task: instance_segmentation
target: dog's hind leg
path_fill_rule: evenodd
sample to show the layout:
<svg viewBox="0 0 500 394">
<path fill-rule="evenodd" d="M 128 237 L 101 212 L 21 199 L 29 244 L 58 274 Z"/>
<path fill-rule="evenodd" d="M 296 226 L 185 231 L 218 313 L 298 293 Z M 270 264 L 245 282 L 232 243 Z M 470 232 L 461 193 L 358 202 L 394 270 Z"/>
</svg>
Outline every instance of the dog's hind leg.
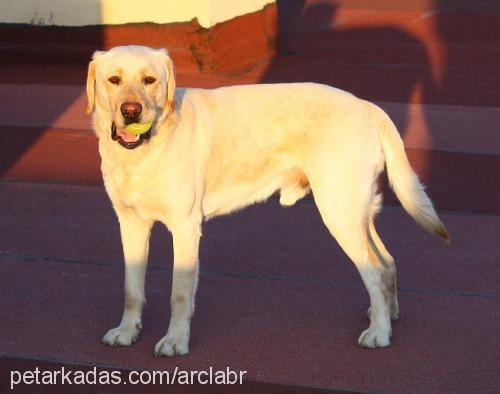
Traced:
<svg viewBox="0 0 500 394">
<path fill-rule="evenodd" d="M 358 172 L 352 162 L 348 162 L 350 167 L 348 172 L 340 166 L 332 168 L 336 164 L 331 162 L 327 173 L 323 171 L 311 171 L 308 175 L 315 200 L 323 220 L 330 232 L 355 265 L 367 289 L 371 304 L 370 325 L 359 337 L 358 344 L 363 347 L 384 347 L 390 345 L 391 327 L 388 296 L 384 279 L 385 269 L 371 251 L 369 244 L 369 225 L 370 209 L 373 198 L 373 180 L 367 178 L 362 171 Z"/>
<path fill-rule="evenodd" d="M 142 327 L 141 317 L 145 299 L 144 285 L 149 246 L 149 239 L 152 225 L 152 221 L 145 221 L 133 212 L 129 210 L 122 212 L 117 211 L 120 224 L 120 228 L 125 265 L 125 303 L 123 315 L 121 322 L 119 326 L 108 331 L 102 339 L 103 343 L 112 346 L 127 346 L 134 343 Z"/>
<path fill-rule="evenodd" d="M 384 271 L 383 273 L 383 277 L 389 297 L 390 315 L 392 320 L 397 320 L 399 316 L 399 307 L 397 297 L 396 274 L 396 269 L 394 259 L 388 251 L 379 236 L 375 228 L 374 222 L 375 216 L 378 212 L 380 208 L 380 197 L 379 195 L 375 197 L 369 221 L 369 243 L 370 253 L 378 259 Z M 368 317 L 370 317 L 370 308 L 368 311 Z"/>
</svg>

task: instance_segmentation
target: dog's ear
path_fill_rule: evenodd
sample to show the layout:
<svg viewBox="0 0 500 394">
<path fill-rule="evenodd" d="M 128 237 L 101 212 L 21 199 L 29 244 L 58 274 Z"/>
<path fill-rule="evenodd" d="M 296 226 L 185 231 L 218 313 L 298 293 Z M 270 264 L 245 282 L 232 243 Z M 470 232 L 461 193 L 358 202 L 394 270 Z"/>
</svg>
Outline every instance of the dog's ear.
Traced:
<svg viewBox="0 0 500 394">
<path fill-rule="evenodd" d="M 163 49 L 159 49 L 158 51 L 161 55 L 165 64 L 167 73 L 168 74 L 167 79 L 167 84 L 166 101 L 165 105 L 169 112 L 173 112 L 175 109 L 175 90 L 176 86 L 175 77 L 175 68 L 172 60 L 168 54 L 167 50 Z"/>
<path fill-rule="evenodd" d="M 95 51 L 92 57 L 93 60 L 89 63 L 88 70 L 86 87 L 87 97 L 88 102 L 87 105 L 87 114 L 89 114 L 93 111 L 95 98 L 96 73 L 96 69 L 98 58 L 106 52 L 100 51 Z"/>
</svg>

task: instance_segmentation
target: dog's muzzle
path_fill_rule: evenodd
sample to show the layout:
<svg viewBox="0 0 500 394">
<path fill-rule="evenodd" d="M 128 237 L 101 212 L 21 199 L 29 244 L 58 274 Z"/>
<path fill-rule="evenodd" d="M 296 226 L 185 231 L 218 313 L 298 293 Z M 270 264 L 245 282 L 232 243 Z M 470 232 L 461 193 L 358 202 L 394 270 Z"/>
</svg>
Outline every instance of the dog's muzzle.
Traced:
<svg viewBox="0 0 500 394">
<path fill-rule="evenodd" d="M 140 135 L 138 137 L 136 141 L 131 142 L 123 140 L 117 133 L 116 126 L 114 122 L 113 121 L 111 128 L 111 136 L 112 140 L 116 141 L 123 147 L 127 149 L 134 149 L 138 147 L 144 143 L 144 141 L 149 140 L 151 137 L 151 133 L 152 125 L 151 127 L 147 132 Z"/>
</svg>

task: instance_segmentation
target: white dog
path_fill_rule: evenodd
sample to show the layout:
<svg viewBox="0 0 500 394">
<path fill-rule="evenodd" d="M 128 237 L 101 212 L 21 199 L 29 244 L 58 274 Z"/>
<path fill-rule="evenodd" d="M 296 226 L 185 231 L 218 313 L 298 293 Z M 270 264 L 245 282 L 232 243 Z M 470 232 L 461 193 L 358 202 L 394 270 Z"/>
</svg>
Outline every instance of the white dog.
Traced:
<svg viewBox="0 0 500 394">
<path fill-rule="evenodd" d="M 135 341 L 142 327 L 141 314 L 145 302 L 144 287 L 150 232 L 153 222 L 162 221 L 173 235 L 174 261 L 170 324 L 165 336 L 156 344 L 155 354 L 171 356 L 188 353 L 190 326 L 198 277 L 198 250 L 202 221 L 266 199 L 279 190 L 281 205 L 291 206 L 311 190 L 325 225 L 358 269 L 370 296 L 369 325 L 357 342 L 364 347 L 384 347 L 390 344 L 391 320 L 398 317 L 395 264 L 375 230 L 374 217 L 380 208 L 381 198 L 376 193 L 376 180 L 386 164 L 391 185 L 406 211 L 425 229 L 446 239 L 448 235 L 406 157 L 402 141 L 393 123 L 381 109 L 344 91 L 324 85 L 305 83 L 235 86 L 211 90 L 197 89 L 176 89 L 173 64 L 166 51 L 136 46 L 120 46 L 105 52 L 96 52 L 89 66 L 87 83 L 88 113 L 93 111 L 94 127 L 98 137 L 104 183 L 119 220 L 125 263 L 125 307 L 121 323 L 103 336 L 104 344 L 128 346 Z M 147 133 L 137 136 L 125 129 L 129 123 L 152 124 Z"/>
</svg>

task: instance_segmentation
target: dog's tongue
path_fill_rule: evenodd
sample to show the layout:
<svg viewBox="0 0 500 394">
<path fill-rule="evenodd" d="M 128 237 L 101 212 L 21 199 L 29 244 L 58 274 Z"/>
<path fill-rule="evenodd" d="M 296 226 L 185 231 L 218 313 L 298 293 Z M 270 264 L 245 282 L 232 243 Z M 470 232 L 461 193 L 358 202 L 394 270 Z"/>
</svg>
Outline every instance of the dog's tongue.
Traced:
<svg viewBox="0 0 500 394">
<path fill-rule="evenodd" d="M 123 140 L 126 142 L 134 142 L 138 140 L 139 136 L 132 133 L 126 131 L 126 129 L 117 127 L 116 130 L 118 136 Z"/>
</svg>

